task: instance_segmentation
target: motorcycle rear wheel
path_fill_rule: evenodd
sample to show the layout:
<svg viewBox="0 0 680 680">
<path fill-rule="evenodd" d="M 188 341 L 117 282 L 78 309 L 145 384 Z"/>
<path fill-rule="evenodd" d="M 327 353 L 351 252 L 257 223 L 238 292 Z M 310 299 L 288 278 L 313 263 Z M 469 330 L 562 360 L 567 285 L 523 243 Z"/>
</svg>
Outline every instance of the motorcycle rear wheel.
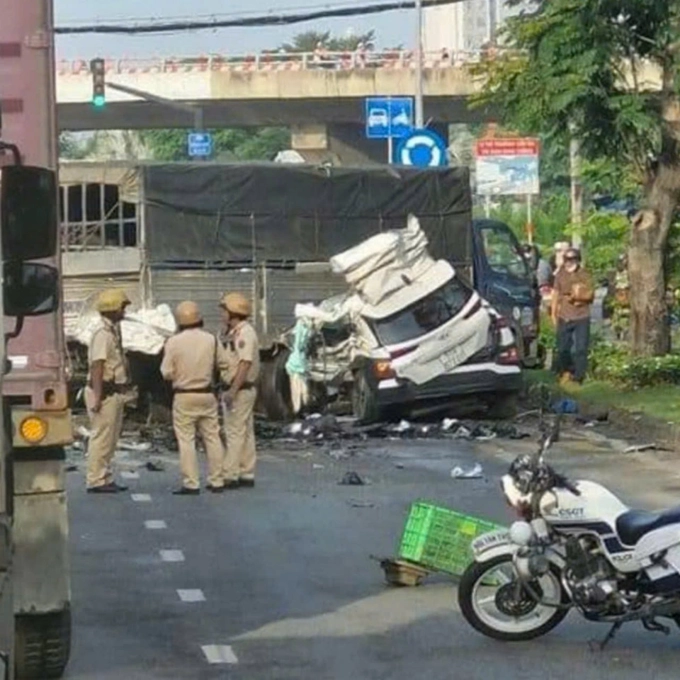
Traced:
<svg viewBox="0 0 680 680">
<path fill-rule="evenodd" d="M 503 555 L 482 563 L 474 563 L 468 567 L 461 579 L 458 590 L 458 600 L 461 612 L 468 623 L 479 632 L 493 639 L 509 642 L 518 642 L 532 640 L 547 634 L 563 621 L 569 612 L 568 608 L 557 608 L 535 603 L 527 593 L 522 602 L 510 601 L 509 597 L 515 587 L 512 581 L 504 584 L 498 582 L 504 572 L 512 574 L 512 556 Z M 568 605 L 570 599 L 562 585 L 558 569 L 551 564 L 550 571 L 537 579 L 534 584 L 544 597 L 546 602 Z M 503 612 L 498 603 L 503 607 L 514 607 L 516 615 Z M 487 612 L 482 606 L 488 604 L 501 616 L 496 617 L 492 611 Z M 482 597 L 482 587 L 486 591 Z"/>
</svg>

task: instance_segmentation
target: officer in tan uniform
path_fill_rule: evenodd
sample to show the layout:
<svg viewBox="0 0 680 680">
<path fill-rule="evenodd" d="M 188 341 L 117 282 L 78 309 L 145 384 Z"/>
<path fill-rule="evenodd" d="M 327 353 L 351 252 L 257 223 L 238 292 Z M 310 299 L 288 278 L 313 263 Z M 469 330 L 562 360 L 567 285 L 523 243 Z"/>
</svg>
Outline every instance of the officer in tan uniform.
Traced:
<svg viewBox="0 0 680 680">
<path fill-rule="evenodd" d="M 122 430 L 125 396 L 130 388 L 129 371 L 123 351 L 120 325 L 130 301 L 123 290 L 112 289 L 101 292 L 97 302 L 97 308 L 102 318 L 102 327 L 96 330 L 90 343 L 88 360 L 89 366 L 88 384 L 85 393 L 85 401 L 91 423 L 92 431 L 88 446 L 87 489 L 88 493 L 115 493 L 128 489 L 114 482 L 112 463 L 117 444 Z"/>
<path fill-rule="evenodd" d="M 224 418 L 227 449 L 224 470 L 225 482 L 228 488 L 255 486 L 256 448 L 254 422 L 254 411 L 257 393 L 256 384 L 260 370 L 259 345 L 256 332 L 248 320 L 251 314 L 250 302 L 240 293 L 232 293 L 223 295 L 221 302 L 227 332 L 226 345 L 228 368 L 225 383 L 229 389 L 223 396 Z"/>
<path fill-rule="evenodd" d="M 196 302 L 186 301 L 178 305 L 175 315 L 180 331 L 167 341 L 161 368 L 164 379 L 172 381 L 174 394 L 173 405 L 173 424 L 179 447 L 180 463 L 183 480 L 182 487 L 173 493 L 177 495 L 198 495 L 200 491 L 199 470 L 195 445 L 196 431 L 200 434 L 205 446 L 208 460 L 208 490 L 217 493 L 224 491 L 223 469 L 225 454 L 220 432 L 216 390 L 223 371 L 226 377 L 227 361 L 226 351 L 218 339 L 203 329 L 203 320 Z"/>
</svg>

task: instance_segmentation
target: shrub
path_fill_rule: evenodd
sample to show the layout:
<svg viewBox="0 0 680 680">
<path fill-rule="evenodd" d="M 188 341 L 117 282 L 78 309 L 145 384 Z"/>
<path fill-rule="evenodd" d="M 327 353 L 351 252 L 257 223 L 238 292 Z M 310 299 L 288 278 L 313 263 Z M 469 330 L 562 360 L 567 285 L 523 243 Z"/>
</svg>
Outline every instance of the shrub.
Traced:
<svg viewBox="0 0 680 680">
<path fill-rule="evenodd" d="M 633 357 L 627 350 L 605 343 L 595 343 L 591 349 L 590 358 L 590 371 L 593 378 L 631 389 L 636 389 L 651 386 L 680 383 L 680 354 L 671 354 L 660 357 Z"/>
</svg>

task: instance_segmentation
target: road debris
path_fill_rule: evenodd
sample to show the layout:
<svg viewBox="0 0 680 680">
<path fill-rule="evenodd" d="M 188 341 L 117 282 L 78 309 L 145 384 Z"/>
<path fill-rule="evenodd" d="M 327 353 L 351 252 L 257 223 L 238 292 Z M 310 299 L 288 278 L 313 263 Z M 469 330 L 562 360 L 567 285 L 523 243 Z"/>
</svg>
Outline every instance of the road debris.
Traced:
<svg viewBox="0 0 680 680">
<path fill-rule="evenodd" d="M 460 466 L 454 467 L 451 471 L 451 477 L 455 479 L 477 479 L 483 477 L 483 467 L 478 463 L 471 468 L 467 470 Z"/>
<path fill-rule="evenodd" d="M 148 471 L 155 472 L 161 472 L 165 471 L 165 465 L 159 461 L 154 460 L 150 460 L 146 462 L 145 467 Z"/>
<path fill-rule="evenodd" d="M 364 501 L 353 499 L 351 499 L 347 502 L 350 507 L 357 508 L 374 508 L 376 503 L 369 501 Z"/>
<path fill-rule="evenodd" d="M 632 453 L 639 453 L 648 451 L 659 450 L 665 450 L 653 443 L 647 443 L 649 444 L 634 445 L 627 447 L 623 452 L 627 454 Z"/>
<path fill-rule="evenodd" d="M 513 439 L 521 439 L 531 436 L 527 433 L 521 432 L 512 423 L 488 423 L 473 421 L 462 422 L 456 419 L 446 418 L 442 422 L 414 423 L 404 420 L 397 423 L 380 423 L 366 426 L 360 425 L 354 419 L 341 419 L 331 415 L 320 416 L 316 415 L 288 425 L 277 425 L 270 423 L 258 423 L 257 430 L 258 438 L 262 440 L 281 440 L 302 441 L 313 443 L 338 442 L 344 440 L 361 440 L 384 439 L 391 440 L 414 439 L 464 439 L 489 440 L 498 437 Z"/>
<path fill-rule="evenodd" d="M 366 484 L 366 483 L 356 472 L 352 471 L 348 471 L 339 483 L 341 485 L 358 486 L 362 486 Z"/>
</svg>

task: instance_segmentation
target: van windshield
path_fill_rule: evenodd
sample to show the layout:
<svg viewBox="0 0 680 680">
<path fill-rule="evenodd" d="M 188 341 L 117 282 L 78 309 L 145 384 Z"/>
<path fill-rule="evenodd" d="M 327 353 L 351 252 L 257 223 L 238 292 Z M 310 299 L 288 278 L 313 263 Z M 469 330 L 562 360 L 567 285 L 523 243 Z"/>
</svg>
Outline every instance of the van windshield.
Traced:
<svg viewBox="0 0 680 680">
<path fill-rule="evenodd" d="M 373 329 L 382 345 L 392 345 L 402 343 L 428 334 L 446 323 L 459 314 L 472 295 L 472 290 L 460 281 L 457 277 L 453 277 L 444 285 L 430 294 L 393 315 L 382 319 L 372 320 Z"/>
</svg>

